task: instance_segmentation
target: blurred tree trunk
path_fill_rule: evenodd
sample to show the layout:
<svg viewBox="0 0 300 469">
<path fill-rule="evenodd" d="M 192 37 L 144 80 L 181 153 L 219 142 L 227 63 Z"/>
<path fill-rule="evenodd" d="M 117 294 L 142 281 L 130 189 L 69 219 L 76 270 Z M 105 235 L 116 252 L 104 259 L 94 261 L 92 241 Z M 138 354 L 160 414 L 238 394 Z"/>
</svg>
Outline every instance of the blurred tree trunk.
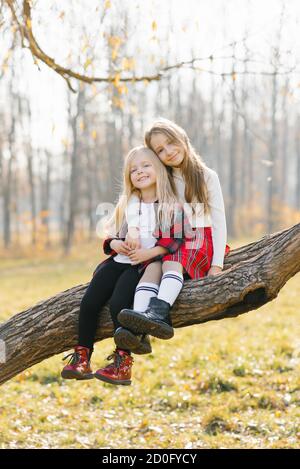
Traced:
<svg viewBox="0 0 300 469">
<path fill-rule="evenodd" d="M 236 108 L 237 104 L 237 99 L 236 78 L 235 71 L 236 67 L 235 60 L 235 44 L 233 44 L 233 51 L 232 74 L 231 97 L 232 100 L 231 105 L 231 133 L 230 138 L 229 161 L 229 201 L 227 215 L 228 213 L 228 235 L 234 238 L 236 235 L 236 219 L 237 197 L 237 186 L 236 188 L 237 180 L 237 129 L 238 125 Z"/>
<path fill-rule="evenodd" d="M 224 165 L 226 151 L 225 140 L 223 137 L 223 128 L 225 117 L 225 113 L 226 103 L 224 87 L 224 83 L 222 80 L 221 89 L 222 98 L 221 101 L 221 108 L 218 114 L 218 120 L 216 128 L 216 170 L 221 180 L 226 180 L 227 176 L 225 170 L 225 163 Z"/>
<path fill-rule="evenodd" d="M 282 4 L 282 8 L 277 36 L 277 45 L 273 49 L 272 63 L 273 63 L 272 87 L 271 104 L 271 129 L 269 143 L 269 159 L 271 164 L 269 166 L 268 184 L 267 205 L 267 230 L 270 234 L 276 227 L 277 220 L 276 218 L 279 208 L 278 206 L 280 193 L 279 184 L 279 173 L 278 150 L 278 132 L 277 123 L 278 101 L 278 71 L 280 64 L 281 54 L 280 49 L 284 16 L 284 4 Z"/>
<path fill-rule="evenodd" d="M 83 100 L 83 92 L 81 88 L 77 94 L 73 112 L 72 111 L 72 107 L 71 96 L 69 92 L 69 121 L 72 137 L 71 165 L 70 170 L 69 190 L 68 207 L 68 212 L 66 224 L 66 234 L 64 244 L 65 254 L 70 251 L 72 244 L 74 235 L 76 218 L 78 211 L 78 205 L 80 190 L 80 180 L 79 176 L 80 166 L 79 138 L 78 133 L 79 120 L 82 114 Z"/>
<path fill-rule="evenodd" d="M 296 162 L 296 178 L 295 195 L 296 209 L 300 211 L 300 116 L 297 116 L 295 126 L 295 140 Z"/>
<path fill-rule="evenodd" d="M 51 218 L 50 211 L 51 189 L 51 175 L 52 169 L 51 160 L 54 156 L 46 149 L 44 153 L 45 157 L 45 162 L 44 160 L 45 167 L 40 173 L 40 182 L 41 204 L 42 218 L 41 220 L 46 232 L 46 246 L 49 247 L 51 243 L 50 236 L 50 231 L 49 222 Z M 40 162 L 43 160 L 41 151 L 39 156 Z"/>
<path fill-rule="evenodd" d="M 84 166 L 85 170 L 84 177 L 85 175 L 85 192 L 86 196 L 87 204 L 85 211 L 87 215 L 88 223 L 88 235 L 90 241 L 93 237 L 95 222 L 94 224 L 95 219 L 94 215 L 96 208 L 95 186 L 95 182 L 93 176 L 94 169 L 93 160 L 93 151 L 94 149 L 92 145 L 93 139 L 93 122 L 90 115 L 87 111 L 87 107 L 86 104 L 83 108 L 83 117 L 84 127 L 82 139 L 83 139 L 83 156 L 85 160 Z"/>
<path fill-rule="evenodd" d="M 29 186 L 29 201 L 31 216 L 31 244 L 35 247 L 37 240 L 37 211 L 36 190 L 34 168 L 34 161 L 35 153 L 32 147 L 31 142 L 31 138 L 28 134 L 28 129 L 32 128 L 31 123 L 31 111 L 29 99 L 25 97 L 18 95 L 17 102 L 18 100 L 18 120 L 21 124 L 22 128 L 24 143 L 25 154 L 27 163 L 27 175 Z"/>
<path fill-rule="evenodd" d="M 287 75 L 283 89 L 282 104 L 281 113 L 282 111 L 282 128 L 281 151 L 281 166 L 280 177 L 281 175 L 280 193 L 281 199 L 283 203 L 287 202 L 287 182 L 289 165 L 288 164 L 289 144 L 289 118 L 287 108 L 287 102 L 289 90 L 289 78 Z"/>
<path fill-rule="evenodd" d="M 2 184 L 3 190 L 3 235 L 4 247 L 7 248 L 11 245 L 11 210 L 12 188 L 12 178 L 13 166 L 15 158 L 16 125 L 16 97 L 13 91 L 12 84 L 13 76 L 9 84 L 10 104 L 10 127 L 8 133 L 8 149 L 9 155 L 6 161 L 6 164 L 3 164 Z"/>
</svg>

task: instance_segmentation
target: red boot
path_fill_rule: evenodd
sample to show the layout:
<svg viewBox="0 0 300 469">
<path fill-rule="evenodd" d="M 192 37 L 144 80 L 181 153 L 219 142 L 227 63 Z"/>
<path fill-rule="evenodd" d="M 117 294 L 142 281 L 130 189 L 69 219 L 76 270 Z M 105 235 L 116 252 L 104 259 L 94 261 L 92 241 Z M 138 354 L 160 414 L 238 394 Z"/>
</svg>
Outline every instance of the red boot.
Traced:
<svg viewBox="0 0 300 469">
<path fill-rule="evenodd" d="M 125 351 L 117 348 L 107 359 L 109 360 L 114 359 L 114 362 L 101 369 L 97 370 L 94 376 L 99 379 L 103 381 L 111 384 L 120 385 L 131 385 L 131 371 L 133 360 L 133 358 Z"/>
<path fill-rule="evenodd" d="M 68 364 L 62 369 L 61 376 L 66 379 L 75 379 L 79 380 L 92 379 L 94 376 L 92 371 L 90 367 L 90 349 L 86 347 L 80 346 L 76 346 L 74 353 L 70 354 L 63 358 L 63 360 L 71 356 Z"/>
</svg>

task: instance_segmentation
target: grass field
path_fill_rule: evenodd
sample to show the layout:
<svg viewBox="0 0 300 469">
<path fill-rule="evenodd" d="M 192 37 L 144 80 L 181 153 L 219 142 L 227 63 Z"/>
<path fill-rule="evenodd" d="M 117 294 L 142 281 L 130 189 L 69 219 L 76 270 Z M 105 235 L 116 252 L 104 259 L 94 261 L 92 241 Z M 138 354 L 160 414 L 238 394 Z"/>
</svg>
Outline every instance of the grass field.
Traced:
<svg viewBox="0 0 300 469">
<path fill-rule="evenodd" d="M 117 387 L 94 380 L 84 382 L 64 381 L 60 376 L 63 353 L 35 366 L 1 386 L 0 419 L 0 448 L 300 448 L 300 273 L 287 283 L 276 300 L 257 310 L 233 319 L 222 320 L 178 330 L 171 341 L 152 340 L 153 354 L 146 356 L 136 356 L 133 371 L 133 383 L 131 387 Z M 74 285 L 87 282 L 100 257 L 94 254 L 101 249 L 94 245 L 74 250 L 70 257 L 64 258 L 59 254 L 20 259 L 9 257 L 0 262 L 0 317 L 1 321 L 43 299 Z M 95 370 L 104 364 L 106 356 L 113 350 L 113 343 L 110 339 L 96 345 L 93 364 Z"/>
</svg>

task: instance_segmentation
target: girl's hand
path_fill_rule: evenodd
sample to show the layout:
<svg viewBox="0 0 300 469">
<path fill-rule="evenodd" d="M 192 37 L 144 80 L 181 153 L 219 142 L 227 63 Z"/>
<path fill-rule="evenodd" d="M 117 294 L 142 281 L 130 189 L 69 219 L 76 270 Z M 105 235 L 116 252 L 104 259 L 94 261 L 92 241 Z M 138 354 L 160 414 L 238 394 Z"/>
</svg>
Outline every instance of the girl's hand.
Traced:
<svg viewBox="0 0 300 469">
<path fill-rule="evenodd" d="M 217 275 L 221 273 L 223 269 L 221 267 L 217 266 L 211 266 L 207 274 L 207 276 L 213 275 Z"/>
<path fill-rule="evenodd" d="M 118 253 L 128 255 L 129 251 L 129 249 L 125 241 L 113 239 L 110 243 L 110 245 L 111 249 Z"/>
<path fill-rule="evenodd" d="M 128 256 L 132 262 L 132 265 L 135 265 L 148 260 L 152 258 L 153 256 L 150 249 L 134 249 L 136 250 L 131 250 L 128 255 Z"/>
<path fill-rule="evenodd" d="M 130 250 L 135 250 L 140 248 L 141 247 L 140 243 L 139 234 L 139 229 L 134 227 L 130 227 L 128 230 L 125 241 Z"/>
</svg>

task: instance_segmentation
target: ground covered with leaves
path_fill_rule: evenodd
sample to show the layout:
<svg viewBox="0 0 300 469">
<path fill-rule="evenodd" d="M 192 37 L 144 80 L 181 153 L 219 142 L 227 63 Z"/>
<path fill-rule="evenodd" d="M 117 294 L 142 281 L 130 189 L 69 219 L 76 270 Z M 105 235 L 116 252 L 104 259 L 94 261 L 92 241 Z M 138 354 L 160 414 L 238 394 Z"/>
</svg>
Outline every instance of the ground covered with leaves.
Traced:
<svg viewBox="0 0 300 469">
<path fill-rule="evenodd" d="M 299 319 L 300 273 L 287 283 L 274 301 L 257 310 L 233 319 L 220 320 L 176 330 L 174 339 L 167 341 L 152 339 L 153 354 L 135 357 L 132 386 L 128 387 L 114 386 L 95 380 L 80 382 L 63 380 L 60 376 L 63 354 L 58 355 L 33 367 L 1 386 L 0 419 L 0 448 L 220 448 L 300 448 L 300 324 Z M 60 256 L 16 259 L 6 258 L 0 268 L 1 287 L 0 302 L 0 317 L 1 321 L 43 299 L 74 285 L 87 282 L 96 263 L 90 249 L 82 249 L 65 259 Z M 109 339 L 96 345 L 93 360 L 94 371 L 105 363 L 105 358 L 113 351 L 113 340 Z"/>
</svg>

